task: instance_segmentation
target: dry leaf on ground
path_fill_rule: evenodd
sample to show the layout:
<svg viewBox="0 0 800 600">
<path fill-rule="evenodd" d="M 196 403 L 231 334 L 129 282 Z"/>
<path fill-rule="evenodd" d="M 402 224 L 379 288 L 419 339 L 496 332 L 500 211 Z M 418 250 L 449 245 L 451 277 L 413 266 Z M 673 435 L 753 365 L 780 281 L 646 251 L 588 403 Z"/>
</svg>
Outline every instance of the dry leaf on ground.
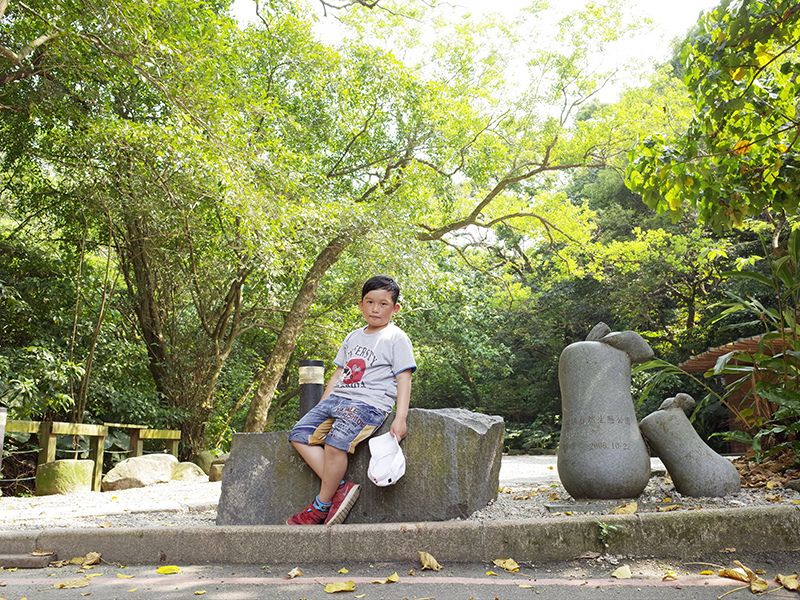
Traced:
<svg viewBox="0 0 800 600">
<path fill-rule="evenodd" d="M 619 579 L 628 579 L 632 578 L 632 574 L 629 565 L 622 565 L 611 573 L 611 577 Z"/>
<path fill-rule="evenodd" d="M 768 587 L 767 581 L 757 575 L 754 571 L 743 564 L 739 560 L 734 561 L 738 568 L 730 569 L 722 569 L 719 573 L 720 576 L 734 579 L 750 584 L 750 588 L 753 593 L 765 591 Z"/>
<path fill-rule="evenodd" d="M 798 574 L 794 574 L 789 576 L 785 576 L 778 574 L 775 579 L 778 583 L 786 589 L 796 591 L 800 590 L 800 584 L 798 581 Z"/>
<path fill-rule="evenodd" d="M 418 551 L 422 567 L 422 570 L 429 569 L 434 571 L 438 571 L 443 568 L 436 560 L 433 556 L 426 552 Z"/>
<path fill-rule="evenodd" d="M 330 583 L 325 586 L 324 591 L 327 593 L 334 593 L 351 591 L 355 591 L 355 585 L 354 581 L 344 582 Z"/>
<path fill-rule="evenodd" d="M 166 565 L 156 569 L 157 573 L 166 575 L 171 574 L 177 574 L 182 570 L 178 566 L 172 565 Z"/>
<path fill-rule="evenodd" d="M 511 572 L 515 572 L 519 571 L 520 567 L 513 559 L 493 559 L 493 564 L 507 571 Z"/>
<path fill-rule="evenodd" d="M 399 575 L 395 572 L 394 574 L 382 580 L 374 580 L 370 583 L 379 584 L 395 583 L 399 581 Z"/>
<path fill-rule="evenodd" d="M 90 579 L 85 579 L 71 580 L 57 583 L 52 586 L 43 589 L 38 591 L 41 591 L 47 589 L 73 589 L 87 587 L 90 583 Z"/>
<path fill-rule="evenodd" d="M 612 510 L 612 514 L 633 514 L 637 512 L 638 508 L 638 502 L 630 502 L 616 507 Z"/>
</svg>

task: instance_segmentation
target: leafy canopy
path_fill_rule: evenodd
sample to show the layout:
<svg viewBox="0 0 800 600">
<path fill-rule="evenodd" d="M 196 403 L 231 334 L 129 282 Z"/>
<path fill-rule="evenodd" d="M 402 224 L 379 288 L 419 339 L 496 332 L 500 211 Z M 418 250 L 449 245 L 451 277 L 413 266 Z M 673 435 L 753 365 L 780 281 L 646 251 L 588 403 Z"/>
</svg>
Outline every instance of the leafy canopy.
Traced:
<svg viewBox="0 0 800 600">
<path fill-rule="evenodd" d="M 697 207 L 701 220 L 717 231 L 741 225 L 746 217 L 759 215 L 763 211 L 792 214 L 797 210 L 800 187 L 800 158 L 796 144 L 800 125 L 797 117 L 798 71 L 800 64 L 797 47 L 800 37 L 800 5 L 790 0 L 767 2 L 741 0 L 731 3 L 726 2 L 701 19 L 699 35 L 685 47 L 682 56 L 685 68 L 684 79 L 694 103 L 694 115 L 686 131 L 674 140 L 658 132 L 645 139 L 632 151 L 627 180 L 631 189 L 642 194 L 647 205 L 678 220 L 688 207 Z"/>
</svg>

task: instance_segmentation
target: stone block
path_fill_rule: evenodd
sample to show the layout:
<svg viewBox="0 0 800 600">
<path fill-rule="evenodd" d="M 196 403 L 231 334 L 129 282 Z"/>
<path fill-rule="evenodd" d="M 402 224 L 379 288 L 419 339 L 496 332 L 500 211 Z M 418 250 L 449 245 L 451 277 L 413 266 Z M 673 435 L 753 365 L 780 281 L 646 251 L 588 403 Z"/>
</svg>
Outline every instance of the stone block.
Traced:
<svg viewBox="0 0 800 600">
<path fill-rule="evenodd" d="M 53 553 L 44 555 L 40 554 L 32 554 L 0 554 L 0 568 L 11 569 L 38 569 L 47 567 L 50 563 L 58 560 L 58 556 Z"/>
<path fill-rule="evenodd" d="M 143 456 L 129 458 L 120 462 L 103 477 L 102 484 L 102 491 L 137 488 L 160 483 L 165 483 L 171 481 L 174 467 L 178 464 L 178 459 L 170 454 L 151 454 Z"/>
<path fill-rule="evenodd" d="M 53 551 L 63 558 L 83 556 L 90 552 L 100 553 L 103 560 L 110 563 L 119 562 L 126 564 L 175 564 L 179 561 L 183 551 L 182 544 L 183 529 L 175 527 L 124 528 L 73 528 L 64 527 L 47 529 L 38 532 L 37 547 Z"/>
<path fill-rule="evenodd" d="M 496 498 L 504 433 L 503 420 L 499 417 L 483 415 L 460 409 L 410 409 L 408 419 L 408 435 L 401 445 L 407 462 L 405 475 L 394 486 L 378 487 L 368 480 L 367 471 L 370 455 L 367 443 L 361 443 L 350 457 L 346 478 L 362 486 L 361 495 L 345 523 L 362 523 L 438 521 L 466 517 Z M 319 479 L 288 442 L 288 431 L 259 434 L 238 434 L 234 436 L 230 456 L 226 463 L 217 516 L 217 525 L 263 525 L 284 524 L 287 518 L 305 507 L 319 491 Z M 388 432 L 394 415 L 390 416 L 375 435 Z"/>
<path fill-rule="evenodd" d="M 221 481 L 223 477 L 223 473 L 225 465 L 223 464 L 213 464 L 210 468 L 208 476 L 210 482 L 214 482 Z"/>
<path fill-rule="evenodd" d="M 210 471 L 211 464 L 216 457 L 214 453 L 209 450 L 203 450 L 194 455 L 191 460 L 197 465 L 208 475 Z"/>
<path fill-rule="evenodd" d="M 35 485 L 37 495 L 66 494 L 78 492 L 90 492 L 94 467 L 94 461 L 88 460 L 64 459 L 41 464 L 37 467 Z"/>
<path fill-rule="evenodd" d="M 197 481 L 206 480 L 206 474 L 201 467 L 191 462 L 179 462 L 181 463 L 174 464 L 171 477 L 172 481 Z"/>
</svg>

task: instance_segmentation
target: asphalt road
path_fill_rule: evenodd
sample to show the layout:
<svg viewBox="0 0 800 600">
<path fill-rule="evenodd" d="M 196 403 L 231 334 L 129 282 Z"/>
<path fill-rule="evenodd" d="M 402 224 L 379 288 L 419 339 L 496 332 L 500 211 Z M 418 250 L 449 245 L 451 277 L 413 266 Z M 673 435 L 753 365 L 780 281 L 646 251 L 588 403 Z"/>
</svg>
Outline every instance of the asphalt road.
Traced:
<svg viewBox="0 0 800 600">
<path fill-rule="evenodd" d="M 720 566 L 734 567 L 733 560 L 739 560 L 750 568 L 764 570 L 763 576 L 770 584 L 770 599 L 798 599 L 797 593 L 778 589 L 773 580 L 777 572 L 787 576 L 798 567 L 799 552 L 752 556 L 717 556 L 708 561 L 691 562 L 623 558 L 579 559 L 559 563 L 521 564 L 518 572 L 508 572 L 493 564 L 465 563 L 445 564 L 440 571 L 422 570 L 420 563 L 277 565 L 175 565 L 181 570 L 173 574 L 159 574 L 156 566 L 127 566 L 115 564 L 100 564 L 88 569 L 76 566 L 0 572 L 0 598 L 12 600 L 40 598 L 109 600 L 114 599 L 185 599 L 199 597 L 210 600 L 246 600 L 266 598 L 277 600 L 321 600 L 333 597 L 375 600 L 483 600 L 616 598 L 622 600 L 714 600 L 725 594 L 727 600 L 751 598 L 754 594 L 740 582 L 715 575 Z M 352 590 L 332 594 L 326 591 L 326 585 L 344 585 L 352 582 Z M 629 566 L 631 579 L 614 578 L 610 575 L 622 566 Z M 704 571 L 714 571 L 714 575 L 700 574 Z"/>
</svg>

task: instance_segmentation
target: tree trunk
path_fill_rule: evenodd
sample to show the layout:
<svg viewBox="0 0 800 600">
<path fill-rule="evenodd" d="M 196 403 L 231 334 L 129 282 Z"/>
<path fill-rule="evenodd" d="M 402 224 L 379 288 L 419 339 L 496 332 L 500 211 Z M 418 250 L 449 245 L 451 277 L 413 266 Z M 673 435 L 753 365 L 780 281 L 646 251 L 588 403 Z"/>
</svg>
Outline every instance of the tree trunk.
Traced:
<svg viewBox="0 0 800 600">
<path fill-rule="evenodd" d="M 354 240 L 357 232 L 339 235 L 323 249 L 306 275 L 284 323 L 266 366 L 256 376 L 257 386 L 247 416 L 244 428 L 244 432 L 262 432 L 266 425 L 270 406 L 276 390 L 287 364 L 296 346 L 297 340 L 313 303 L 319 286 L 326 273 L 337 261 L 342 253 Z"/>
</svg>

